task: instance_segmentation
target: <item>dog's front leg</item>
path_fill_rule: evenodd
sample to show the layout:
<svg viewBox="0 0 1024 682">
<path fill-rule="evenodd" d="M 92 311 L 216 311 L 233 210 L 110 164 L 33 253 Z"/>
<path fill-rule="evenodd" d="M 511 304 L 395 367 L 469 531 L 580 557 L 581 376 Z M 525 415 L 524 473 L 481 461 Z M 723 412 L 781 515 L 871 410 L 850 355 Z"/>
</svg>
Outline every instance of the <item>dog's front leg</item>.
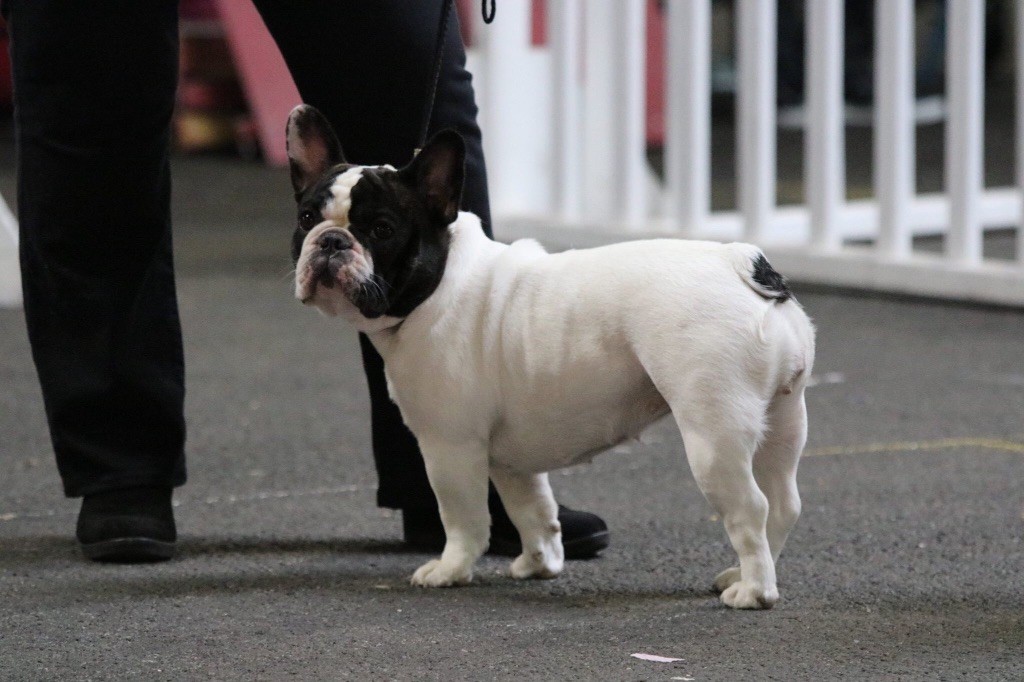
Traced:
<svg viewBox="0 0 1024 682">
<path fill-rule="evenodd" d="M 441 518 L 446 534 L 446 543 L 440 558 L 426 563 L 415 572 L 410 582 L 415 585 L 429 587 L 441 587 L 465 584 L 471 582 L 473 565 L 486 549 L 489 541 L 490 517 L 487 504 L 488 482 L 487 445 L 480 443 L 459 444 L 421 441 L 420 445 L 424 458 L 428 477 L 438 502 Z"/>
<path fill-rule="evenodd" d="M 563 568 L 564 556 L 557 506 L 546 474 L 525 474 L 502 468 L 491 468 L 491 477 L 509 515 L 520 535 L 523 551 L 512 563 L 510 573 L 515 578 L 555 578 Z"/>
</svg>

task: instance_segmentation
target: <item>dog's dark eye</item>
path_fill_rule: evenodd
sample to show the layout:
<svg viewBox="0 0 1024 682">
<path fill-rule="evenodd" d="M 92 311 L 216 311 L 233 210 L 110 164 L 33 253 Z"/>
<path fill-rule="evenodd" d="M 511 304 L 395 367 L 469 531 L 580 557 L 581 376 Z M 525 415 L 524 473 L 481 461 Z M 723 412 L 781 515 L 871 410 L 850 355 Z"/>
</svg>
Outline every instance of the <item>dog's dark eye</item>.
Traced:
<svg viewBox="0 0 1024 682">
<path fill-rule="evenodd" d="M 378 222 L 374 224 L 371 234 L 374 238 L 383 240 L 391 237 L 394 232 L 393 228 L 388 224 L 384 222 Z"/>
<path fill-rule="evenodd" d="M 299 227 L 304 231 L 310 231 L 317 223 L 315 212 L 308 210 L 300 212 L 299 219 Z"/>
</svg>

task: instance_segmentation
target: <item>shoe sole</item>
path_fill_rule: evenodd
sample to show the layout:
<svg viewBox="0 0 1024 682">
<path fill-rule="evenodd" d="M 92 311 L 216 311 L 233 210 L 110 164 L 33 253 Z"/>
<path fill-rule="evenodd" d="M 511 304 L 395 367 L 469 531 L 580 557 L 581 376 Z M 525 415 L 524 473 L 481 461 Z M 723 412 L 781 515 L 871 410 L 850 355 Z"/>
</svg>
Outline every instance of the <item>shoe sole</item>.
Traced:
<svg viewBox="0 0 1024 682">
<path fill-rule="evenodd" d="M 609 546 L 610 536 L 608 531 L 604 530 L 585 536 L 575 538 L 567 542 L 563 541 L 564 556 L 566 560 L 592 559 Z M 520 542 L 499 538 L 492 538 L 487 554 L 515 557 L 522 553 L 522 547 Z"/>
<path fill-rule="evenodd" d="M 165 561 L 173 557 L 175 550 L 175 542 L 161 541 L 144 537 L 119 538 L 80 545 L 84 556 L 93 561 L 115 563 L 148 563 Z"/>
</svg>

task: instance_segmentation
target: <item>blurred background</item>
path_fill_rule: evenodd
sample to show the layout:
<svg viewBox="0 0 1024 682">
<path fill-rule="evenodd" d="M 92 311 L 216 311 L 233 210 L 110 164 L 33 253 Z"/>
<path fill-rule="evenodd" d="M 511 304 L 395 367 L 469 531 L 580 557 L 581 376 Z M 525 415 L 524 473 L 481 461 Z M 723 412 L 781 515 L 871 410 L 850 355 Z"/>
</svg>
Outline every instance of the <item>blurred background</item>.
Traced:
<svg viewBox="0 0 1024 682">
<path fill-rule="evenodd" d="M 770 193 L 771 213 L 759 227 L 756 207 L 744 209 L 739 63 L 743 12 L 757 19 L 758 0 L 710 0 L 694 4 L 707 6 L 707 61 L 708 111 L 707 133 L 694 144 L 708 162 L 688 196 L 680 196 L 668 169 L 671 108 L 670 3 L 662 0 L 628 3 L 594 1 L 504 0 L 497 23 L 484 27 L 477 2 L 458 0 L 457 5 L 477 85 L 498 237 L 540 236 L 563 246 L 663 233 L 723 239 L 744 238 L 767 245 L 812 242 L 815 217 L 808 205 L 808 151 L 807 4 L 801 0 L 771 2 L 771 33 L 773 110 L 759 115 L 771 127 L 770 156 L 750 160 L 769 167 L 747 195 Z M 247 0 L 184 0 L 181 5 L 181 75 L 175 119 L 175 213 L 183 267 L 260 267 L 280 261 L 279 241 L 291 218 L 282 166 L 284 115 L 299 97 Z M 950 4 L 945 0 L 907 0 L 912 7 L 913 74 L 911 199 L 907 203 L 913 252 L 942 252 L 949 221 L 949 204 L 940 196 L 949 186 L 946 153 L 950 131 L 946 91 Z M 842 23 L 841 136 L 837 160 L 842 194 L 831 241 L 853 246 L 876 243 L 880 227 L 875 193 L 882 156 L 876 150 L 876 6 L 872 0 L 837 2 Z M 1014 187 L 1016 181 L 1014 7 L 1011 0 L 967 0 L 984 16 L 979 189 Z M 1020 194 L 981 196 L 974 220 L 984 257 L 1006 262 L 1016 257 Z M 3 30 L 0 24 L 0 193 L 14 209 L 14 158 L 9 65 Z M 565 101 L 556 92 L 560 53 L 576 73 Z M 680 204 L 696 201 L 697 226 L 678 216 Z M 562 48 L 565 16 L 575 23 L 576 44 Z M 614 62 L 625 54 L 634 66 L 624 76 Z M 800 261 L 789 266 L 805 279 L 817 279 Z M 632 58 L 615 45 L 638 39 Z M 576 236 L 550 230 L 551 225 L 572 228 Z M 625 26 L 627 16 L 638 16 L 643 25 Z M 576 187 L 566 186 L 566 176 L 581 175 Z M 874 287 L 869 277 L 851 284 Z"/>
</svg>

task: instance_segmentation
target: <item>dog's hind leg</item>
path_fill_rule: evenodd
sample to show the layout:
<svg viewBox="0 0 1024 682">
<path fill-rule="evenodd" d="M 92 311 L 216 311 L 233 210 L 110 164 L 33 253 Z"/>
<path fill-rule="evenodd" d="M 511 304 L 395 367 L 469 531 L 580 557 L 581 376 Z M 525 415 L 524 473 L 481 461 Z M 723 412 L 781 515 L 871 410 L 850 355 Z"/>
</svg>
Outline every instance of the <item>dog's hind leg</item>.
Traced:
<svg viewBox="0 0 1024 682">
<path fill-rule="evenodd" d="M 473 565 L 486 549 L 489 538 L 490 517 L 487 504 L 488 470 L 486 445 L 477 443 L 459 444 L 421 440 L 420 444 L 429 480 L 438 502 L 441 519 L 446 533 L 446 543 L 441 557 L 424 564 L 413 574 L 411 584 L 428 587 L 441 587 L 464 584 L 471 582 Z"/>
<path fill-rule="evenodd" d="M 807 433 L 807 413 L 802 389 L 791 394 L 778 394 L 770 403 L 767 414 L 767 432 L 754 454 L 753 469 L 756 482 L 767 498 L 769 507 L 766 532 L 773 560 L 777 563 L 788 536 L 800 514 L 801 504 L 796 477 L 798 463 L 806 441 Z M 740 568 L 736 566 L 722 572 L 715 578 L 715 587 L 723 592 L 740 579 Z"/>
<path fill-rule="evenodd" d="M 716 412 L 712 419 L 688 418 L 687 408 L 694 409 L 693 403 L 672 408 L 682 433 L 688 461 L 702 493 L 722 518 L 730 541 L 739 558 L 739 579 L 722 592 L 721 600 L 732 608 L 770 608 L 778 600 L 774 564 L 766 530 L 769 508 L 768 499 L 758 486 L 753 473 L 753 455 L 760 433 L 760 424 L 744 424 L 744 417 L 752 411 L 728 410 L 726 406 L 703 406 Z"/>
<path fill-rule="evenodd" d="M 801 505 L 796 478 L 798 465 L 807 437 L 807 413 L 802 389 L 797 393 L 776 396 L 769 409 L 768 416 L 769 431 L 754 455 L 754 473 L 760 487 L 769 499 L 769 513 L 767 532 L 773 558 L 777 562 L 789 534 L 800 515 Z"/>
<path fill-rule="evenodd" d="M 492 467 L 490 475 L 508 514 L 519 533 L 523 549 L 522 554 L 511 563 L 511 575 L 516 579 L 533 578 L 552 578 L 558 575 L 563 568 L 564 556 L 557 506 L 546 474 L 525 474 L 498 467 Z"/>
</svg>

